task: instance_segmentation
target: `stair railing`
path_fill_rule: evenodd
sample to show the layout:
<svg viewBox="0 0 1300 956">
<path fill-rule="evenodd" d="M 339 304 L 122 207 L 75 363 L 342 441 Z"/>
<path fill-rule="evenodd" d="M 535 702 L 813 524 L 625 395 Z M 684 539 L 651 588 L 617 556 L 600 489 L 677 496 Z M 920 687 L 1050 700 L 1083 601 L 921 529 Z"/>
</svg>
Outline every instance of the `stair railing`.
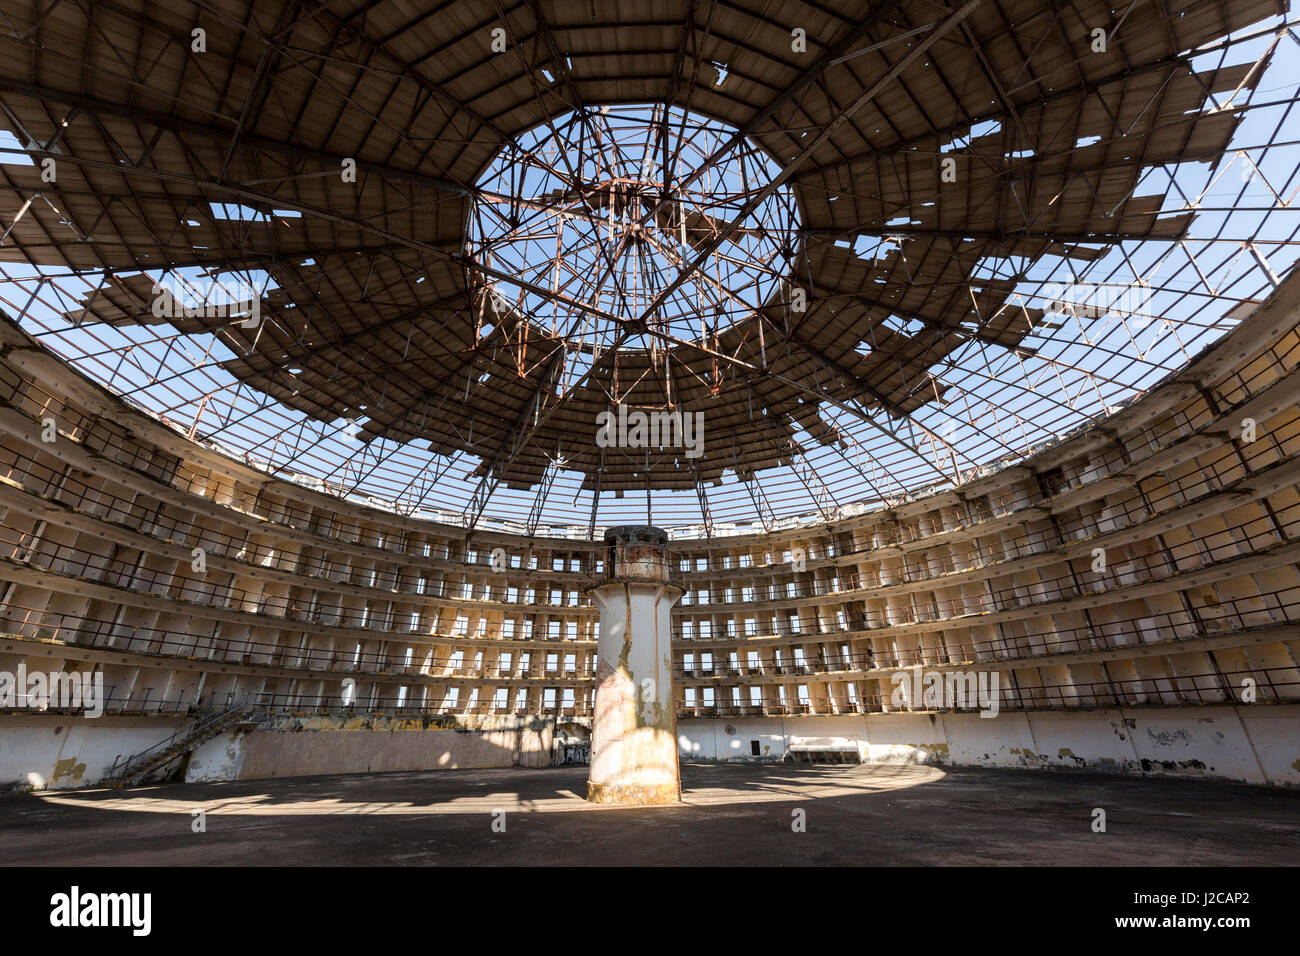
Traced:
<svg viewBox="0 0 1300 956">
<path fill-rule="evenodd" d="M 264 702 L 258 697 L 231 705 L 220 711 L 205 715 L 192 724 L 180 727 L 167 738 L 141 752 L 124 756 L 119 754 L 103 779 L 107 782 L 127 778 L 134 772 L 133 768 L 139 767 L 175 746 L 177 752 L 157 766 L 164 766 L 187 750 L 183 745 L 193 739 L 201 736 L 216 726 L 236 716 L 251 716 L 258 711 L 264 709 Z"/>
</svg>

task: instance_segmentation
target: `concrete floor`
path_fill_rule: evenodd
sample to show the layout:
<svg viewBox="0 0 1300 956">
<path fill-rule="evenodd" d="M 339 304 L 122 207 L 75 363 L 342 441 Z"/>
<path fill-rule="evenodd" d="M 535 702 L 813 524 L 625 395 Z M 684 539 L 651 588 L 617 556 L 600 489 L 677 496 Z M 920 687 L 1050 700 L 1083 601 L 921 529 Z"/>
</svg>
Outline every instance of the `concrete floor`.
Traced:
<svg viewBox="0 0 1300 956">
<path fill-rule="evenodd" d="M 596 807 L 583 801 L 587 768 L 475 770 L 317 777 L 155 787 L 126 791 L 45 792 L 0 798 L 0 865 L 493 865 L 1272 865 L 1300 863 L 1300 791 L 1271 790 L 1196 780 L 1146 779 L 1063 773 L 917 767 L 684 765 L 684 804 L 643 810 Z M 1108 833 L 1094 833 L 1090 827 L 1095 807 L 1106 809 Z M 192 832 L 193 810 L 206 813 L 206 833 Z M 806 813 L 806 832 L 792 831 L 795 809 Z M 503 819 L 506 832 L 493 832 L 493 821 Z"/>
</svg>

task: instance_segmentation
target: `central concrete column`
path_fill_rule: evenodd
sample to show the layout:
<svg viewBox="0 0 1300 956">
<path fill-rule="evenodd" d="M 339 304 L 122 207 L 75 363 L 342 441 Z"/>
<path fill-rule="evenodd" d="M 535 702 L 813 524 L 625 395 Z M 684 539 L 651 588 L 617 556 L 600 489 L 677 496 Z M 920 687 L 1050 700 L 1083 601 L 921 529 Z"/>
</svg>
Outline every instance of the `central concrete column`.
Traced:
<svg viewBox="0 0 1300 956">
<path fill-rule="evenodd" d="M 588 589 L 600 611 L 591 757 L 587 800 L 601 804 L 642 805 L 673 803 L 680 800 L 670 623 L 670 611 L 684 591 L 668 581 L 671 564 L 665 531 L 648 526 L 619 526 L 606 531 L 605 580 Z"/>
</svg>

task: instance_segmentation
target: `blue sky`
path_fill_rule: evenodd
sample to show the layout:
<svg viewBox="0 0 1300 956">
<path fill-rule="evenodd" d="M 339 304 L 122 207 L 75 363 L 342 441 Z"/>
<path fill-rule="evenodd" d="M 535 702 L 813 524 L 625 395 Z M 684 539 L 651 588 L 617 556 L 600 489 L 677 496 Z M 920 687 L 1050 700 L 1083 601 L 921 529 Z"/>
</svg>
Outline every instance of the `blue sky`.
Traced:
<svg viewBox="0 0 1300 956">
<path fill-rule="evenodd" d="M 1148 171 L 1135 196 L 1164 191 L 1173 182 L 1163 208 L 1168 215 L 1183 211 L 1185 195 L 1200 202 L 1186 245 L 1195 252 L 1195 266 L 1181 245 L 1164 241 L 1127 242 L 1090 263 L 1046 257 L 1036 262 L 987 258 L 975 278 L 1018 277 L 1016 291 L 1030 305 L 1044 305 L 1051 285 L 1113 289 L 1116 296 L 1128 294 L 1138 275 L 1153 280 L 1142 292 L 1142 315 L 1052 316 L 1025 340 L 1038 354 L 1028 359 L 972 340 L 931 372 L 950 388 L 947 407 L 932 403 L 914 414 L 910 440 L 945 472 L 952 467 L 947 449 L 928 438 L 927 431 L 952 443 L 961 470 L 1040 444 L 1133 398 L 1236 324 L 1224 315 L 1241 299 L 1261 299 L 1272 289 L 1265 270 L 1239 240 L 1252 236 L 1273 274 L 1282 279 L 1296 262 L 1300 173 L 1300 44 L 1289 32 L 1253 92 L 1237 97 L 1255 107 L 1246 111 L 1228 154 L 1217 168 L 1194 162 Z M 198 432 L 260 459 L 284 462 L 292 450 L 282 443 L 304 419 L 281 406 L 258 411 L 259 398 L 236 385 L 217 365 L 234 355 L 219 335 L 174 336 L 164 327 L 70 327 L 57 316 L 98 279 L 92 275 L 64 283 L 73 293 L 62 297 L 47 284 L 23 325 L 57 351 L 140 406 L 188 427 L 207 394 L 217 393 L 203 408 Z M 417 442 L 404 448 L 380 439 L 365 449 L 349 438 L 346 422 L 308 424 L 311 453 L 298 467 L 316 477 L 350 485 L 360 478 L 357 494 L 399 500 L 436 460 Z M 857 448 L 895 466 L 913 487 L 936 477 L 888 437 L 824 405 L 822 415 L 835 421 L 858 443 L 844 455 L 807 441 L 814 467 L 825 477 L 840 504 L 874 495 L 851 461 Z M 548 503 L 547 518 L 585 524 L 591 502 L 574 475 L 561 475 Z M 40 275 L 62 273 L 4 263 L 0 299 L 13 315 L 26 308 Z M 787 468 L 760 476 L 783 513 L 810 513 L 813 500 Z M 699 520 L 696 495 L 654 493 L 654 517 L 669 525 Z M 1198 69 L 1254 60 L 1275 40 L 1269 35 L 1195 58 Z M 474 488 L 463 476 L 473 461 L 464 458 L 444 477 L 431 498 L 456 511 Z M 731 479 L 714 494 L 716 520 L 744 520 L 754 517 L 748 496 Z M 645 496 L 602 501 L 599 524 L 645 518 Z M 516 517 L 531 505 L 531 494 L 502 489 L 488 514 Z M 13 137 L 0 131 L 0 162 L 31 162 Z M 862 236 L 853 245 L 864 259 L 887 251 L 879 238 Z M 871 476 L 885 494 L 900 490 L 888 465 Z M 213 210 L 231 220 L 259 216 L 255 211 L 232 206 Z M 538 172 L 528 186 L 542 193 L 553 186 Z M 292 229 L 298 216 L 281 210 L 273 215 Z M 1291 208 L 1273 208 L 1275 190 Z M 265 286 L 266 273 L 252 273 L 249 280 Z M 914 329 L 900 316 L 898 328 Z"/>
</svg>

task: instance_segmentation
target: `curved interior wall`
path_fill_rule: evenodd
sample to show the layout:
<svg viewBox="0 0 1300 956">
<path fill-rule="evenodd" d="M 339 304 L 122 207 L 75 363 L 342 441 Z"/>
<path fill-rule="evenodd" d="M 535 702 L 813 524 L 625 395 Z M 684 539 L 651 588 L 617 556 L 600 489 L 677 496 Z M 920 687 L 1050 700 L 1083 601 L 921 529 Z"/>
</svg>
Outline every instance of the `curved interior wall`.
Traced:
<svg viewBox="0 0 1300 956">
<path fill-rule="evenodd" d="M 679 742 L 683 758 L 765 760 L 821 754 L 832 758 L 1202 774 L 1270 784 L 1300 783 L 1300 460 L 1300 285 L 1293 277 L 1247 321 L 1184 371 L 1104 421 L 1018 462 L 953 488 L 827 523 L 712 538 L 676 538 L 676 581 L 686 592 L 672 615 Z M 103 678 L 104 717 L 10 704 L 0 709 L 0 786 L 87 786 L 103 778 L 117 756 L 138 751 L 203 715 L 258 700 L 271 716 L 257 731 L 238 723 L 194 751 L 189 779 L 352 770 L 549 763 L 562 741 L 580 741 L 589 722 L 598 614 L 582 590 L 601 569 L 602 546 L 582 529 L 531 538 L 410 518 L 267 475 L 132 409 L 49 354 L 6 318 L 0 344 L 0 673 L 91 673 Z M 899 699 L 899 683 L 920 690 L 930 678 L 948 693 Z"/>
</svg>

